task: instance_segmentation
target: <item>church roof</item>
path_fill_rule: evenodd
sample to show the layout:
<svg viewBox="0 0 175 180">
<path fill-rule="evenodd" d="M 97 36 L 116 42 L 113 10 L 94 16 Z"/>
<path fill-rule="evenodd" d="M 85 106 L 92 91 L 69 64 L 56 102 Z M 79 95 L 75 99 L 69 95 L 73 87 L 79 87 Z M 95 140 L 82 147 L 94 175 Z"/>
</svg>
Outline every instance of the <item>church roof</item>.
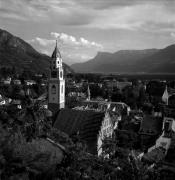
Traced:
<svg viewBox="0 0 175 180">
<path fill-rule="evenodd" d="M 57 45 L 57 41 L 56 40 L 56 45 L 54 50 L 52 54 L 52 58 L 61 58 L 61 54 L 59 50 Z"/>
<path fill-rule="evenodd" d="M 97 144 L 97 136 L 99 131 L 101 127 L 101 123 L 102 123 L 104 117 L 104 113 L 94 111 L 90 110 L 83 110 L 65 109 L 61 109 L 55 120 L 54 127 L 58 129 L 71 136 L 72 135 L 76 135 L 74 134 L 79 133 L 80 139 L 81 139 L 86 142 L 89 152 L 94 153 L 96 153 L 96 146 L 94 146 L 95 145 Z M 93 148 L 92 146 L 91 148 L 93 142 L 94 142 Z"/>
</svg>

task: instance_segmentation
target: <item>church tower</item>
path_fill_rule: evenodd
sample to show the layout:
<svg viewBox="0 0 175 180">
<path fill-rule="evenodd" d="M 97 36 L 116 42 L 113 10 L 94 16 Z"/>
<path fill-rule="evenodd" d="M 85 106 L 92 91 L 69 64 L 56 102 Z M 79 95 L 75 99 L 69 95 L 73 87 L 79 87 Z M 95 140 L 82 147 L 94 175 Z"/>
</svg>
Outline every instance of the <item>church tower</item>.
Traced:
<svg viewBox="0 0 175 180">
<path fill-rule="evenodd" d="M 63 72 L 63 68 L 61 55 L 59 50 L 57 46 L 57 40 L 56 42 L 56 46 L 53 52 L 51 61 L 50 62 L 50 67 L 49 80 L 48 97 L 48 108 L 54 113 L 55 113 L 60 109 L 65 107 L 65 82 Z"/>
</svg>

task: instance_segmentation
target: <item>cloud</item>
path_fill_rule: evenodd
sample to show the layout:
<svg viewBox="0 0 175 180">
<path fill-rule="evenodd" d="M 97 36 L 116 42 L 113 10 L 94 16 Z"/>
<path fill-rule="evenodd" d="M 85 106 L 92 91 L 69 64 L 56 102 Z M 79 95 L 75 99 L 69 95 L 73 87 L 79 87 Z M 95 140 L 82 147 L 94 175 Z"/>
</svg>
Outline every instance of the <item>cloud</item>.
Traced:
<svg viewBox="0 0 175 180">
<path fill-rule="evenodd" d="M 0 17 L 5 18 L 19 20 L 37 21 L 38 22 L 48 24 L 53 24 L 54 23 L 61 26 L 69 26 L 104 30 L 109 29 L 141 30 L 148 31 L 157 31 L 168 30 L 172 24 L 175 24 L 175 1 L 169 0 L 115 0 L 6 0 L 0 2 Z M 164 27 L 159 28 L 160 24 L 164 24 Z"/>
<path fill-rule="evenodd" d="M 38 44 L 42 46 L 47 46 L 52 45 L 56 42 L 54 40 L 50 40 L 42 38 L 36 37 L 35 39 L 29 40 L 27 41 L 30 43 L 34 43 Z"/>
<path fill-rule="evenodd" d="M 50 34 L 54 39 L 49 39 L 38 37 L 28 40 L 28 42 L 42 53 L 46 54 L 50 56 L 52 54 L 56 41 L 55 43 L 55 39 L 57 39 L 61 40 L 57 42 L 60 44 L 61 42 L 61 45 L 59 45 L 59 49 L 60 49 L 63 58 L 66 63 L 71 64 L 77 62 L 82 62 L 92 58 L 92 56 L 93 58 L 99 49 L 100 51 L 103 47 L 102 45 L 93 41 L 90 41 L 86 39 L 83 37 L 77 38 L 71 35 L 64 33 L 51 32 Z"/>
<path fill-rule="evenodd" d="M 172 24 L 175 24 L 175 15 L 174 11 L 170 11 L 164 4 L 153 3 L 151 4 L 139 4 L 131 6 L 116 7 L 111 9 L 97 10 L 96 13 L 97 13 L 96 17 L 93 21 L 88 27 L 92 28 L 107 29 L 118 29 L 133 30 L 152 31 L 162 31 L 166 30 L 171 27 L 172 27 Z"/>
<path fill-rule="evenodd" d="M 175 33 L 173 32 L 169 34 L 171 35 L 171 38 L 172 36 L 175 40 Z"/>
<path fill-rule="evenodd" d="M 89 47 L 89 48 L 93 47 L 101 49 L 104 47 L 100 44 L 92 41 L 92 42 L 85 39 L 86 38 L 81 37 L 78 39 L 77 39 L 73 36 L 63 33 L 51 32 L 51 34 L 54 38 L 58 38 L 64 43 L 68 45 L 74 45 L 78 46 Z"/>
<path fill-rule="evenodd" d="M 75 3 L 82 6 L 82 7 L 87 8 L 95 9 L 99 10 L 112 9 L 118 7 L 126 7 L 144 4 L 152 4 L 154 3 L 159 4 L 163 4 L 167 6 L 172 7 L 173 0 L 71 0 Z"/>
<path fill-rule="evenodd" d="M 9 31 L 23 38 L 32 40 L 28 41 L 37 49 L 48 54 L 51 54 L 55 45 L 55 40 L 47 36 L 51 31 L 54 38 L 59 36 L 61 44 L 61 52 L 72 55 L 71 57 L 78 60 L 94 56 L 98 50 L 112 51 L 113 52 L 117 50 L 120 45 L 122 49 L 129 48 L 143 48 L 156 46 L 157 47 L 166 45 L 172 42 L 172 37 L 174 37 L 175 27 L 175 0 L 0 0 L 0 26 Z M 59 28 L 59 32 L 67 32 L 65 33 L 56 33 Z M 75 54 L 80 54 L 79 56 Z M 38 36 L 33 39 L 32 38 Z"/>
<path fill-rule="evenodd" d="M 0 1 L 0 17 L 7 18 L 12 20 L 15 19 L 28 21 L 35 22 L 41 22 L 39 23 L 45 22 L 50 23 L 48 22 L 53 22 L 61 25 L 78 26 L 89 24 L 93 18 L 93 12 L 87 11 L 86 11 L 73 1 L 75 0 L 3 0 L 5 1 Z M 11 16 L 8 14 L 12 14 Z"/>
<path fill-rule="evenodd" d="M 0 2 L 0 16 L 4 18 L 19 20 L 32 21 L 38 21 L 45 20 L 47 19 L 47 15 L 43 9 L 41 11 L 41 8 L 36 8 L 28 3 L 32 2 L 31 1 L 23 0 L 5 0 Z M 13 14 L 11 16 L 7 15 L 9 14 Z"/>
</svg>

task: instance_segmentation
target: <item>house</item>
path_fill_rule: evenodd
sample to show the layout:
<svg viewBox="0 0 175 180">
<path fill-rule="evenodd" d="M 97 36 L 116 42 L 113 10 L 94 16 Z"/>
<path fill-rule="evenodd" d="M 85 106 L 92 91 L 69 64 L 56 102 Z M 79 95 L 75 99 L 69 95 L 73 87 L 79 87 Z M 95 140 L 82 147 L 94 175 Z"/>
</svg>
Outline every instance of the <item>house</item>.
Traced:
<svg viewBox="0 0 175 180">
<path fill-rule="evenodd" d="M 11 102 L 11 105 L 17 108 L 18 109 L 22 109 L 21 102 L 21 100 L 15 99 L 14 98 Z"/>
<path fill-rule="evenodd" d="M 170 106 L 171 107 L 175 107 L 174 102 L 175 104 L 175 89 L 171 88 L 166 86 L 164 92 L 162 96 L 162 100 L 165 104 Z"/>
<path fill-rule="evenodd" d="M 36 84 L 37 83 L 33 80 L 25 80 L 25 84 L 28 86 L 31 86 Z"/>
<path fill-rule="evenodd" d="M 0 106 L 7 104 L 6 103 L 4 99 L 0 99 Z"/>
<path fill-rule="evenodd" d="M 160 135 L 162 132 L 162 127 L 163 121 L 162 117 L 157 117 L 156 115 L 156 117 L 151 114 L 145 114 L 142 119 L 139 132 L 140 136 L 142 149 L 146 151 L 148 150 L 148 148 L 152 147 L 155 143 L 157 139 Z"/>
<path fill-rule="evenodd" d="M 175 118 L 165 117 L 163 123 L 163 129 L 162 127 L 163 132 L 161 136 L 157 139 L 156 144 L 152 147 L 148 149 L 148 153 L 145 153 L 142 157 L 142 161 L 143 161 L 149 164 L 157 163 L 161 161 L 161 168 L 160 166 L 158 170 L 161 174 L 161 177 L 164 179 L 174 179 L 175 175 L 175 154 L 174 156 L 175 148 Z"/>
<path fill-rule="evenodd" d="M 18 79 L 14 79 L 13 82 L 14 85 L 21 85 L 21 81 Z"/>
<path fill-rule="evenodd" d="M 42 78 L 44 76 L 41 74 L 35 74 L 35 77 Z"/>
<path fill-rule="evenodd" d="M 117 87 L 117 82 L 114 78 L 113 80 L 104 80 L 104 84 L 108 89 L 112 89 L 116 87 Z"/>
<path fill-rule="evenodd" d="M 140 111 L 133 110 L 129 112 L 130 113 L 122 116 L 121 115 L 121 119 L 122 120 L 118 121 L 117 127 L 115 130 L 115 138 L 116 136 L 118 146 L 124 148 L 129 148 L 140 149 L 140 144 L 139 131 L 141 122 L 143 118 L 143 113 L 144 112 Z"/>
<path fill-rule="evenodd" d="M 76 88 L 80 88 L 83 87 L 83 83 L 81 81 L 80 83 L 76 83 L 75 86 Z"/>
<path fill-rule="evenodd" d="M 10 102 L 8 101 L 9 99 L 5 97 L 2 97 L 1 93 L 0 95 L 0 106 L 6 105 Z"/>
<path fill-rule="evenodd" d="M 85 110 L 67 109 L 61 109 L 54 119 L 54 127 L 66 133 L 67 134 L 71 137 L 72 137 L 77 134 L 80 138 L 80 140 L 86 143 L 88 152 L 93 154 L 97 154 L 97 148 L 98 134 L 100 130 L 101 126 L 103 120 L 105 115 L 104 112 L 99 112 L 92 110 Z"/>
<path fill-rule="evenodd" d="M 157 140 L 155 146 L 157 147 L 161 147 L 165 149 L 165 153 L 166 155 L 170 147 L 175 146 L 175 144 L 173 140 L 175 132 L 175 119 L 173 118 L 168 117 L 164 117 L 162 131 L 163 131 L 161 135 Z"/>
<path fill-rule="evenodd" d="M 3 80 L 3 82 L 6 86 L 7 85 L 11 84 L 11 79 L 12 78 L 8 77 L 7 78 Z"/>
<path fill-rule="evenodd" d="M 142 157 L 142 161 L 149 164 L 157 163 L 161 161 L 165 158 L 165 149 L 161 147 L 157 147 L 159 148 L 156 148 L 149 152 L 144 154 Z"/>
<path fill-rule="evenodd" d="M 171 107 L 175 108 L 175 93 L 171 95 L 170 94 L 168 101 L 168 105 Z"/>
<path fill-rule="evenodd" d="M 121 114 L 125 114 L 129 113 L 130 109 L 130 107 L 126 104 L 122 102 L 112 102 L 97 100 L 92 100 L 88 101 L 90 100 L 86 101 L 88 100 L 84 101 L 83 100 L 82 105 L 84 105 L 86 107 L 97 109 L 104 112 L 108 109 L 108 110 L 117 112 Z"/>
<path fill-rule="evenodd" d="M 119 90 L 121 91 L 126 87 L 128 86 L 132 86 L 132 82 L 128 82 L 128 81 L 121 82 L 117 81 L 117 85 L 116 85 Z"/>
<path fill-rule="evenodd" d="M 175 132 L 175 119 L 170 117 L 164 117 L 163 128 L 163 136 L 166 137 L 171 137 L 173 132 L 174 134 Z"/>
<path fill-rule="evenodd" d="M 98 135 L 97 148 L 98 156 L 102 155 L 103 151 L 103 141 L 107 138 L 112 138 L 114 134 L 115 129 L 119 128 L 118 127 L 118 122 L 121 121 L 121 115 L 115 112 L 111 111 L 109 111 L 109 110 L 105 112 L 105 115 L 101 124 L 101 125 Z"/>
</svg>

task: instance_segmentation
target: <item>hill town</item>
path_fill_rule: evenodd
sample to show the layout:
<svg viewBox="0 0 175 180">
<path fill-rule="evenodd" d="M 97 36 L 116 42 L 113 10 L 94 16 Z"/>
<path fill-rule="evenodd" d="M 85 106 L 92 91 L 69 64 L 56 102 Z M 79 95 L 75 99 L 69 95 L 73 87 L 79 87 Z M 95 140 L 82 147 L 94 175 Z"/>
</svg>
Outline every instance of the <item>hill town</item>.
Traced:
<svg viewBox="0 0 175 180">
<path fill-rule="evenodd" d="M 175 105 L 175 82 L 173 74 L 140 74 L 135 75 L 129 74 L 107 74 L 77 73 L 67 65 L 63 64 L 64 60 L 59 49 L 57 40 L 51 57 L 46 56 L 39 53 L 23 40 L 15 37 L 6 31 L 1 30 L 0 37 L 0 61 L 2 65 L 0 71 L 0 143 L 1 147 L 0 156 L 0 175 L 2 179 L 113 179 L 173 179 L 175 176 Z M 137 59 L 135 54 L 143 58 L 148 54 L 156 58 L 160 53 L 169 52 L 169 49 L 174 49 L 174 44 L 163 50 L 150 50 L 135 52 L 127 52 L 129 57 L 133 54 L 133 59 Z M 106 57 L 99 53 L 96 58 L 99 60 Z M 124 58 L 125 52 L 117 52 Z"/>
</svg>

